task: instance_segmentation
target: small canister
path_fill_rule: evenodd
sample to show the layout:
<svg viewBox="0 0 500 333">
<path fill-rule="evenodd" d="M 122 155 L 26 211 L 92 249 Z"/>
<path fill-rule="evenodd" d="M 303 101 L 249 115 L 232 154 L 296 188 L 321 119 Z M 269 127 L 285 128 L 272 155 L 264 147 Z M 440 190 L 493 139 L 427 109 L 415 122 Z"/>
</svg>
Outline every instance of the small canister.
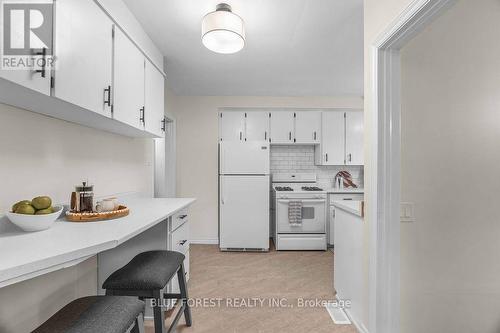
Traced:
<svg viewBox="0 0 500 333">
<path fill-rule="evenodd" d="M 74 210 L 76 212 L 93 212 L 94 204 L 94 191 L 93 193 L 94 185 L 89 185 L 85 182 L 82 182 L 82 185 L 75 186 L 76 198 L 76 206 Z"/>
</svg>

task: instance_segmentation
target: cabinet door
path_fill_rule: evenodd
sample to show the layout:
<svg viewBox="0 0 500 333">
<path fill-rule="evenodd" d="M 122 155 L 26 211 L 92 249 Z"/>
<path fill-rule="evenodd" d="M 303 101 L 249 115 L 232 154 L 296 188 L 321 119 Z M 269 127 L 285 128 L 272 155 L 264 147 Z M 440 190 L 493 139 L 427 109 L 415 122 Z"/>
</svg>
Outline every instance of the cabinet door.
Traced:
<svg viewBox="0 0 500 333">
<path fill-rule="evenodd" d="M 245 135 L 247 141 L 269 141 L 269 112 L 247 112 L 246 115 L 246 137 Z"/>
<path fill-rule="evenodd" d="M 225 112 L 221 112 L 220 115 L 219 131 L 220 141 L 244 141 L 245 112 L 233 111 L 227 111 Z"/>
<path fill-rule="evenodd" d="M 300 143 L 315 144 L 320 142 L 321 126 L 321 112 L 317 111 L 302 111 L 296 112 L 295 123 L 295 138 L 296 143 Z"/>
<path fill-rule="evenodd" d="M 165 116 L 164 113 L 164 78 L 160 71 L 156 69 L 150 61 L 146 60 L 145 73 L 145 129 L 149 132 L 161 137 L 163 137 L 164 133 L 163 129 Z"/>
<path fill-rule="evenodd" d="M 364 116 L 362 111 L 347 111 L 346 116 L 346 164 L 353 165 L 364 165 L 364 144 L 363 140 L 364 136 Z"/>
<path fill-rule="evenodd" d="M 36 72 L 37 69 L 43 69 L 33 67 L 29 68 L 25 67 L 17 66 L 18 61 L 14 61 L 12 69 L 1 69 L 0 67 L 0 77 L 41 93 L 46 95 L 50 95 L 50 79 L 51 75 L 50 68 L 46 67 L 43 76 L 41 72 Z M 29 46 L 33 55 L 28 58 L 37 59 L 37 62 L 43 60 L 42 52 L 45 50 L 47 63 L 50 63 L 53 58 L 51 55 L 53 48 L 52 41 L 45 40 L 41 40 L 37 38 L 37 40 L 30 40 L 28 44 L 23 43 L 22 47 Z M 16 29 L 12 29 L 11 34 L 12 36 L 10 41 L 13 48 L 18 41 L 25 41 L 25 36 L 18 30 L 16 34 Z M 52 36 L 53 25 L 53 21 L 51 17 L 43 17 L 43 24 L 41 29 L 48 28 Z M 25 13 L 23 9 L 17 11 L 17 17 L 13 18 L 13 22 L 19 20 L 23 20 Z M 34 0 L 23 0 L 22 3 L 31 3 L 35 4 L 41 2 Z M 13 55 L 14 60 L 23 60 L 27 56 L 23 55 L 18 59 L 18 56 Z M 9 64 L 8 59 L 11 57 L 7 55 L 2 60 Z M 43 3 L 53 4 L 53 0 L 43 1 Z M 34 56 L 37 53 L 41 55 Z M 0 21 L 4 21 L 2 17 Z M 15 15 L 14 12 L 10 15 Z M 6 1 L 5 4 L 10 3 Z"/>
<path fill-rule="evenodd" d="M 322 153 L 320 165 L 344 165 L 345 163 L 344 145 L 345 139 L 345 123 L 344 112 L 334 111 L 323 112 L 322 118 L 322 138 L 321 149 Z"/>
<path fill-rule="evenodd" d="M 2 78 L 13 82 L 25 87 L 36 91 L 46 95 L 50 95 L 50 71 L 47 71 L 45 77 L 42 77 L 40 73 L 37 73 L 33 70 L 10 70 L 0 69 L 0 78 Z"/>
<path fill-rule="evenodd" d="M 276 111 L 271 113 L 271 118 L 270 122 L 271 126 L 271 144 L 290 144 L 294 142 L 294 112 L 284 111 Z"/>
<path fill-rule="evenodd" d="M 114 48 L 114 78 L 113 107 L 113 115 L 114 119 L 138 128 L 144 128 L 144 122 L 141 120 L 145 105 L 145 58 L 138 48 L 128 39 L 120 29 L 115 29 Z"/>
<path fill-rule="evenodd" d="M 55 43 L 56 67 L 54 96 L 84 108 L 107 116 L 111 116 L 111 102 L 107 103 L 111 98 L 109 90 L 112 84 L 112 54 L 113 40 L 112 35 L 113 23 L 97 5 L 94 1 L 70 0 L 58 0 L 55 5 L 56 16 Z"/>
</svg>

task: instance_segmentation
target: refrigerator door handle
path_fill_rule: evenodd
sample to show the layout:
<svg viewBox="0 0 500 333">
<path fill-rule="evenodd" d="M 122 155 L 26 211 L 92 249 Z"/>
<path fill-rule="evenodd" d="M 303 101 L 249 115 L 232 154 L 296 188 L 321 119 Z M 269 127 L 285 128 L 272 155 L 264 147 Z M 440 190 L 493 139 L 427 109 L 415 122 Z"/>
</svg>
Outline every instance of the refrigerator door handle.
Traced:
<svg viewBox="0 0 500 333">
<path fill-rule="evenodd" d="M 223 174 L 225 173 L 225 162 L 224 145 L 220 145 L 220 173 Z"/>
<path fill-rule="evenodd" d="M 225 204 L 224 195 L 223 186 L 224 188 L 224 181 L 222 178 L 220 188 L 221 204 L 223 205 Z"/>
</svg>

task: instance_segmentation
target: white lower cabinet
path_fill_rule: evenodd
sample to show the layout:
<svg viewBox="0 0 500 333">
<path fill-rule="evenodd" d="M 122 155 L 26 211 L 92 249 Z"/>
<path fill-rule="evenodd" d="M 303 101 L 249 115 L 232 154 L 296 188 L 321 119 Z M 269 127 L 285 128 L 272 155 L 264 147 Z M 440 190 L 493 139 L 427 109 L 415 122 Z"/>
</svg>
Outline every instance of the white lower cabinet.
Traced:
<svg viewBox="0 0 500 333">
<path fill-rule="evenodd" d="M 360 201 L 364 200 L 364 193 L 335 193 L 329 195 L 329 210 L 327 227 L 328 243 L 329 246 L 334 246 L 335 224 L 335 212 L 336 214 L 334 203 L 335 201 L 350 200 Z"/>
<path fill-rule="evenodd" d="M 169 234 L 168 250 L 179 252 L 185 255 L 184 263 L 184 267 L 185 271 L 186 281 L 189 279 L 190 263 L 189 264 L 190 256 L 190 251 L 189 228 L 188 217 L 187 210 L 183 210 L 173 216 L 170 225 L 171 230 Z M 178 293 L 180 292 L 178 280 L 177 275 L 171 279 L 169 288 L 170 292 L 174 293 Z"/>
</svg>

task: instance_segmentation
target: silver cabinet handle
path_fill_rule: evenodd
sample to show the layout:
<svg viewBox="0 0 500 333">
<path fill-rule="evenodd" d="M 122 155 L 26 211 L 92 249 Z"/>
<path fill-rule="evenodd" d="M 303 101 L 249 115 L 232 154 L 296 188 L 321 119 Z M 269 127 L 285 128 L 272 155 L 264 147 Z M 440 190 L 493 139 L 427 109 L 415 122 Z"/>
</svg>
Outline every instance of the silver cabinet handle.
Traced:
<svg viewBox="0 0 500 333">
<path fill-rule="evenodd" d="M 349 152 L 348 157 L 349 162 L 352 162 L 352 154 L 350 153 Z"/>
<path fill-rule="evenodd" d="M 316 142 L 317 138 L 317 134 L 315 130 L 314 135 L 314 139 Z"/>
<path fill-rule="evenodd" d="M 104 93 L 105 97 L 104 101 L 104 105 L 111 106 L 111 86 L 109 85 L 108 87 L 104 89 Z"/>
<path fill-rule="evenodd" d="M 185 215 L 181 215 L 177 218 L 183 220 L 184 219 L 189 215 L 183 214 Z"/>
<path fill-rule="evenodd" d="M 41 52 L 36 52 L 35 55 L 41 55 L 42 57 L 42 68 L 39 70 L 35 70 L 36 73 L 40 73 L 42 78 L 45 78 L 46 76 L 46 66 L 47 62 L 46 58 L 47 52 L 47 48 L 43 47 Z"/>
<path fill-rule="evenodd" d="M 292 133 L 290 131 L 289 134 L 289 140 L 290 142 L 292 138 L 291 137 Z"/>
<path fill-rule="evenodd" d="M 242 132 L 240 130 L 240 142 L 242 139 Z"/>
<path fill-rule="evenodd" d="M 188 240 L 183 240 L 179 242 L 180 245 L 184 245 L 187 241 Z"/>
<path fill-rule="evenodd" d="M 265 141 L 267 141 L 267 131 L 265 131 Z"/>
<path fill-rule="evenodd" d="M 328 153 L 326 153 L 325 156 L 326 162 L 328 162 Z"/>
</svg>

